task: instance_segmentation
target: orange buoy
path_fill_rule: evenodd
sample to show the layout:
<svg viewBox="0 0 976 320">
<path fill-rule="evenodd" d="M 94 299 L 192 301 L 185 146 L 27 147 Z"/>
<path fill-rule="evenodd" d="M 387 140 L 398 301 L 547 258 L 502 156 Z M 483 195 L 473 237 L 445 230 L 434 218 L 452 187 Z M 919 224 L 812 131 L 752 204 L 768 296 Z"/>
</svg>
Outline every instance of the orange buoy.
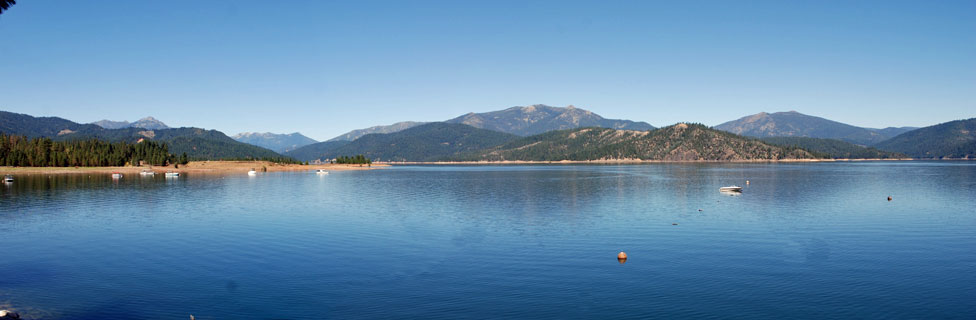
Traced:
<svg viewBox="0 0 976 320">
<path fill-rule="evenodd" d="M 892 201 L 892 197 L 890 196 L 888 196 L 887 199 L 888 201 Z"/>
<path fill-rule="evenodd" d="M 626 253 L 621 251 L 622 252 L 618 253 L 617 258 L 620 259 L 627 259 L 627 255 Z"/>
</svg>

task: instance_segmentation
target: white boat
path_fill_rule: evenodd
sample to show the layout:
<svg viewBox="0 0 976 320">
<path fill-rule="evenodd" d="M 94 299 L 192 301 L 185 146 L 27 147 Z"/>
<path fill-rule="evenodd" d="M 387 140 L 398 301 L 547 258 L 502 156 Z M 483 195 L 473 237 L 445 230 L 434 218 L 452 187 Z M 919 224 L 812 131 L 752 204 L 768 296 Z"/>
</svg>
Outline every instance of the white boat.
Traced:
<svg viewBox="0 0 976 320">
<path fill-rule="evenodd" d="M 11 175 L 6 175 L 3 179 L 4 182 L 11 183 L 14 181 L 14 177 Z"/>
<path fill-rule="evenodd" d="M 323 169 L 319 169 L 314 173 L 319 174 L 325 174 L 325 175 L 329 174 L 329 172 Z"/>
<path fill-rule="evenodd" d="M 123 178 L 123 174 L 118 172 L 114 172 L 116 173 L 112 173 L 111 177 L 114 179 L 119 179 Z"/>
<path fill-rule="evenodd" d="M 178 172 L 166 172 L 165 175 L 166 178 L 176 178 L 180 177 L 180 173 Z"/>
<path fill-rule="evenodd" d="M 740 192 L 742 191 L 742 187 L 741 187 L 733 185 L 732 186 L 722 187 L 719 190 L 723 192 Z"/>
<path fill-rule="evenodd" d="M 252 176 L 254 176 L 258 173 L 254 170 L 251 170 L 247 172 L 247 175 Z"/>
<path fill-rule="evenodd" d="M 155 174 L 155 172 L 150 170 L 144 170 L 140 172 L 141 177 L 142 176 L 154 176 Z"/>
</svg>

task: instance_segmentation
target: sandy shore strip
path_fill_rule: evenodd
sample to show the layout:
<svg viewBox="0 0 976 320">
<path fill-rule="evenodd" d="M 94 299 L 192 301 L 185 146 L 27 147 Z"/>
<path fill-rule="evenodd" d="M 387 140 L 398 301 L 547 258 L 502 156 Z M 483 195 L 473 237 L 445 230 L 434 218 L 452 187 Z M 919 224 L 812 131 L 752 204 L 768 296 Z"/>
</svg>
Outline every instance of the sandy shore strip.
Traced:
<svg viewBox="0 0 976 320">
<path fill-rule="evenodd" d="M 192 161 L 185 165 L 180 165 L 177 169 L 173 166 L 107 167 L 0 167 L 0 174 L 80 174 L 101 173 L 108 174 L 116 172 L 127 174 L 137 174 L 144 170 L 151 170 L 157 173 L 174 172 L 200 174 L 243 174 L 250 170 L 274 172 L 313 171 L 321 169 L 331 171 L 366 170 L 377 169 L 389 166 L 384 164 L 361 165 L 355 164 L 328 164 L 314 165 L 280 164 L 264 161 Z"/>
</svg>

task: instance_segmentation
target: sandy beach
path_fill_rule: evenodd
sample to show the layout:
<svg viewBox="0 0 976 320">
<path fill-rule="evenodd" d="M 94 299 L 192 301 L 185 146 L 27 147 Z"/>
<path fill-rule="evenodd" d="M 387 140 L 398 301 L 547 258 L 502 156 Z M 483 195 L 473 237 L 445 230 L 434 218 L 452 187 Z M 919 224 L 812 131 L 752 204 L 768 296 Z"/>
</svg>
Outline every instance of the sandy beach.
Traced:
<svg viewBox="0 0 976 320">
<path fill-rule="evenodd" d="M 321 169 L 332 171 L 361 170 L 377 169 L 389 166 L 384 164 L 374 164 L 370 166 L 365 165 L 341 164 L 304 165 L 290 164 L 278 164 L 265 161 L 192 161 L 185 165 L 180 165 L 177 169 L 173 166 L 107 167 L 0 167 L 0 174 L 55 174 L 108 173 L 119 172 L 125 174 L 137 174 L 144 170 L 152 170 L 158 173 L 170 171 L 183 173 L 206 174 L 232 174 L 245 173 L 250 170 L 273 172 L 294 171 L 311 171 Z"/>
</svg>

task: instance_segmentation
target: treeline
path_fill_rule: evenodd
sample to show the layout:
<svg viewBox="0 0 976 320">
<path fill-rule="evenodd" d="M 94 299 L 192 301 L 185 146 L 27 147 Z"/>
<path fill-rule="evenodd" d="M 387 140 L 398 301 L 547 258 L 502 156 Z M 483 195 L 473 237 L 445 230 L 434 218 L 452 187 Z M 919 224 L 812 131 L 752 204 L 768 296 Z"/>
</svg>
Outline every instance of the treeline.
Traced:
<svg viewBox="0 0 976 320">
<path fill-rule="evenodd" d="M 63 141 L 54 141 L 48 138 L 30 138 L 0 133 L 0 165 L 9 166 L 54 167 L 85 166 L 114 166 L 137 165 L 141 163 L 153 165 L 164 165 L 176 163 L 186 164 L 188 160 L 186 153 L 177 158 L 169 154 L 167 145 L 147 140 L 138 143 L 118 142 L 108 142 L 95 139 L 87 140 Z"/>
<path fill-rule="evenodd" d="M 340 156 L 335 159 L 333 163 L 340 164 L 370 164 L 372 163 L 371 159 L 366 158 L 365 156 L 360 154 L 355 156 L 350 157 L 346 156 Z"/>
</svg>

